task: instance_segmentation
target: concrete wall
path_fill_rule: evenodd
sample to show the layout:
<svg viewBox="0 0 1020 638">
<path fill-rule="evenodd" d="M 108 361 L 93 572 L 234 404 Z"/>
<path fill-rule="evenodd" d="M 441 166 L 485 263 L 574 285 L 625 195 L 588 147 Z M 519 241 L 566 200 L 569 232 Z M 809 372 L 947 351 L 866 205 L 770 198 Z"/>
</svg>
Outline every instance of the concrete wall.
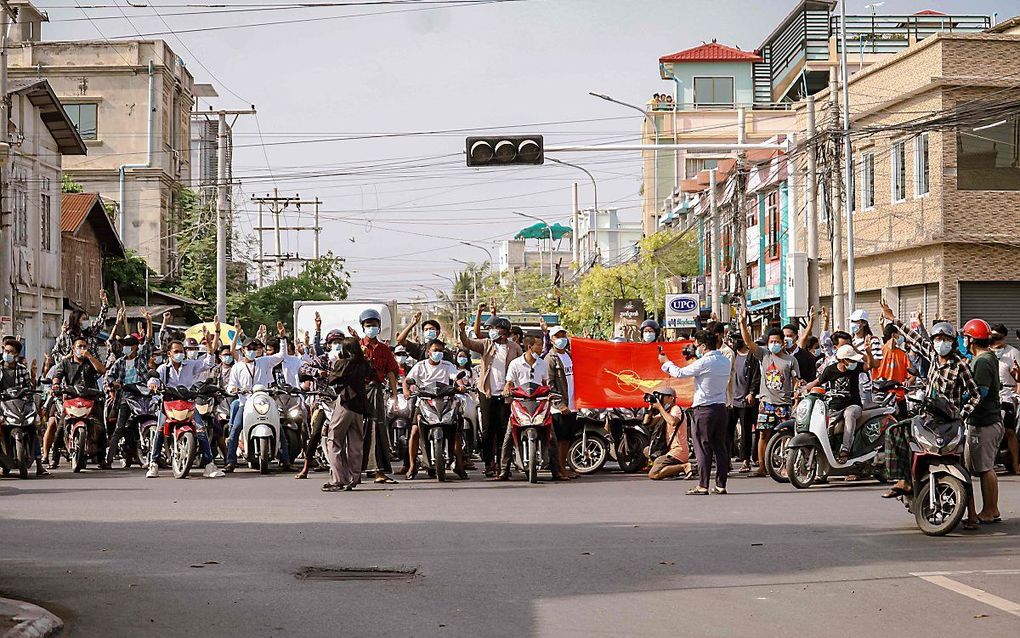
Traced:
<svg viewBox="0 0 1020 638">
<path fill-rule="evenodd" d="M 739 105 L 750 105 L 753 101 L 753 93 L 752 64 L 748 62 L 685 62 L 665 65 L 681 83 L 681 90 L 679 102 L 682 109 L 693 109 L 695 103 L 694 82 L 694 77 L 732 77 L 734 81 L 734 102 Z M 675 93 L 671 89 L 670 94 Z"/>
</svg>

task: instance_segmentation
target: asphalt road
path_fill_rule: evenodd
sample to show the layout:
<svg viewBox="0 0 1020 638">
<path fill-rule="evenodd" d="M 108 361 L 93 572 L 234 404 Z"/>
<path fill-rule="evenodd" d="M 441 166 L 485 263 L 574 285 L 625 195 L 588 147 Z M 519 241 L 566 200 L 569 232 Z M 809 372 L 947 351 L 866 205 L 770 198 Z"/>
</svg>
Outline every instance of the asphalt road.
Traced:
<svg viewBox="0 0 1020 638">
<path fill-rule="evenodd" d="M 53 479 L 0 481 L 0 595 L 36 601 L 64 618 L 70 636 L 180 636 L 188 630 L 202 636 L 673 636 L 787 636 L 793 633 L 920 636 L 945 635 L 1012 635 L 1020 622 L 1020 477 L 1001 477 L 1003 523 L 937 540 L 921 535 L 900 503 L 881 500 L 876 484 L 819 486 L 804 493 L 766 479 L 732 479 L 730 496 L 685 497 L 690 481 L 657 482 L 613 472 L 564 484 L 489 483 L 478 479 L 441 485 L 428 481 L 335 494 L 320 493 L 322 473 L 302 482 L 285 475 L 264 477 L 245 471 L 224 479 L 144 480 L 139 470 L 71 474 L 63 469 Z M 416 569 L 412 577 L 332 580 L 294 576 L 306 568 L 370 568 Z"/>
</svg>

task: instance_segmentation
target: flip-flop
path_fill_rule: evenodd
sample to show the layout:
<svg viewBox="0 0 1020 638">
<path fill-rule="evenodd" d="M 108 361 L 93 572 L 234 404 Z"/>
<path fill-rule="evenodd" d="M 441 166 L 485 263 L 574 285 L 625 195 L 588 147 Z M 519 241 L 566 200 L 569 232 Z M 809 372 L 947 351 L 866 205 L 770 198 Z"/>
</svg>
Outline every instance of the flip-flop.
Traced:
<svg viewBox="0 0 1020 638">
<path fill-rule="evenodd" d="M 844 479 L 845 482 L 854 482 L 859 480 L 859 476 L 855 474 L 848 474 Z"/>
<path fill-rule="evenodd" d="M 962 528 L 965 530 L 969 530 L 971 531 L 979 529 L 980 525 L 981 524 L 970 521 L 964 521 L 962 524 Z"/>
<path fill-rule="evenodd" d="M 322 485 L 321 491 L 326 492 L 338 492 L 345 491 L 345 486 L 341 484 L 326 483 Z"/>
<path fill-rule="evenodd" d="M 882 498 L 888 499 L 895 498 L 901 496 L 905 496 L 911 493 L 913 489 L 909 489 L 897 487 L 894 487 L 889 490 L 881 495 Z"/>
<path fill-rule="evenodd" d="M 994 518 L 990 520 L 986 520 L 978 518 L 978 525 L 988 525 L 997 524 L 1002 522 L 1001 516 Z"/>
<path fill-rule="evenodd" d="M 398 482 L 390 477 L 386 476 L 378 477 L 374 480 L 374 483 L 379 484 L 398 484 Z"/>
<path fill-rule="evenodd" d="M 699 486 L 691 489 L 686 492 L 687 495 L 709 495 L 709 490 Z"/>
</svg>

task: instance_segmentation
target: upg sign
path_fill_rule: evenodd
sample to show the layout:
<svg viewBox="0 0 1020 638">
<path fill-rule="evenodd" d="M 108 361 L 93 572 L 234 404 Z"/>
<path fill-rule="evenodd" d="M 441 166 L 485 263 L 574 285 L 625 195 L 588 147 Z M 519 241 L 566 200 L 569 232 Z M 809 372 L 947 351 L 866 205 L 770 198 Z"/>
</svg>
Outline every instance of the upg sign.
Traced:
<svg viewBox="0 0 1020 638">
<path fill-rule="evenodd" d="M 675 293 L 666 295 L 665 304 L 665 328 L 689 328 L 695 326 L 695 319 L 700 311 L 700 299 L 698 294 L 680 294 Z"/>
</svg>

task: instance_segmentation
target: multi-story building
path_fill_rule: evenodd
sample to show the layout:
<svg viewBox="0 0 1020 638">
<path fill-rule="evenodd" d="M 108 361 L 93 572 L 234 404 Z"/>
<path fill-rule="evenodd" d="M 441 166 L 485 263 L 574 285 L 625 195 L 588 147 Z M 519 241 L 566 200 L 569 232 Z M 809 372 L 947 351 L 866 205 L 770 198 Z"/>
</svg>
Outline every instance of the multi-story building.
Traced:
<svg viewBox="0 0 1020 638">
<path fill-rule="evenodd" d="M 640 222 L 627 222 L 621 220 L 617 209 L 581 210 L 578 219 L 578 268 L 581 273 L 596 264 L 611 265 L 628 261 L 637 255 L 639 242 L 644 235 Z"/>
<path fill-rule="evenodd" d="M 8 54 L 11 78 L 41 78 L 49 81 L 89 149 L 88 158 L 70 158 L 63 169 L 89 192 L 99 192 L 106 201 L 117 203 L 117 226 L 125 246 L 141 255 L 161 275 L 172 274 L 176 260 L 176 234 L 179 224 L 178 192 L 190 179 L 190 118 L 193 78 L 180 57 L 162 40 L 42 41 L 42 25 L 49 18 L 26 0 L 17 0 L 11 3 L 19 11 Z"/>
<path fill-rule="evenodd" d="M 536 241 L 535 247 L 528 247 L 526 239 L 513 239 L 502 241 L 499 248 L 499 270 L 501 279 L 505 280 L 508 275 L 518 273 L 528 269 L 544 276 L 555 276 L 557 263 L 561 264 L 560 270 L 561 276 L 567 276 L 572 272 L 571 268 L 572 254 L 570 249 L 557 247 L 554 243 L 551 249 L 540 241 Z"/>
<path fill-rule="evenodd" d="M 64 298 L 62 285 L 60 204 L 61 190 L 61 165 L 64 158 L 85 156 L 86 147 L 49 83 L 42 79 L 21 79 L 8 82 L 11 113 L 8 129 L 11 140 L 11 153 L 6 163 L 4 180 L 4 210 L 11 213 L 13 308 L 2 308 L 4 334 L 21 334 L 26 341 L 26 358 L 42 361 L 42 356 L 51 349 L 63 322 Z M 13 317 L 13 326 L 6 323 L 7 317 Z"/>
</svg>

